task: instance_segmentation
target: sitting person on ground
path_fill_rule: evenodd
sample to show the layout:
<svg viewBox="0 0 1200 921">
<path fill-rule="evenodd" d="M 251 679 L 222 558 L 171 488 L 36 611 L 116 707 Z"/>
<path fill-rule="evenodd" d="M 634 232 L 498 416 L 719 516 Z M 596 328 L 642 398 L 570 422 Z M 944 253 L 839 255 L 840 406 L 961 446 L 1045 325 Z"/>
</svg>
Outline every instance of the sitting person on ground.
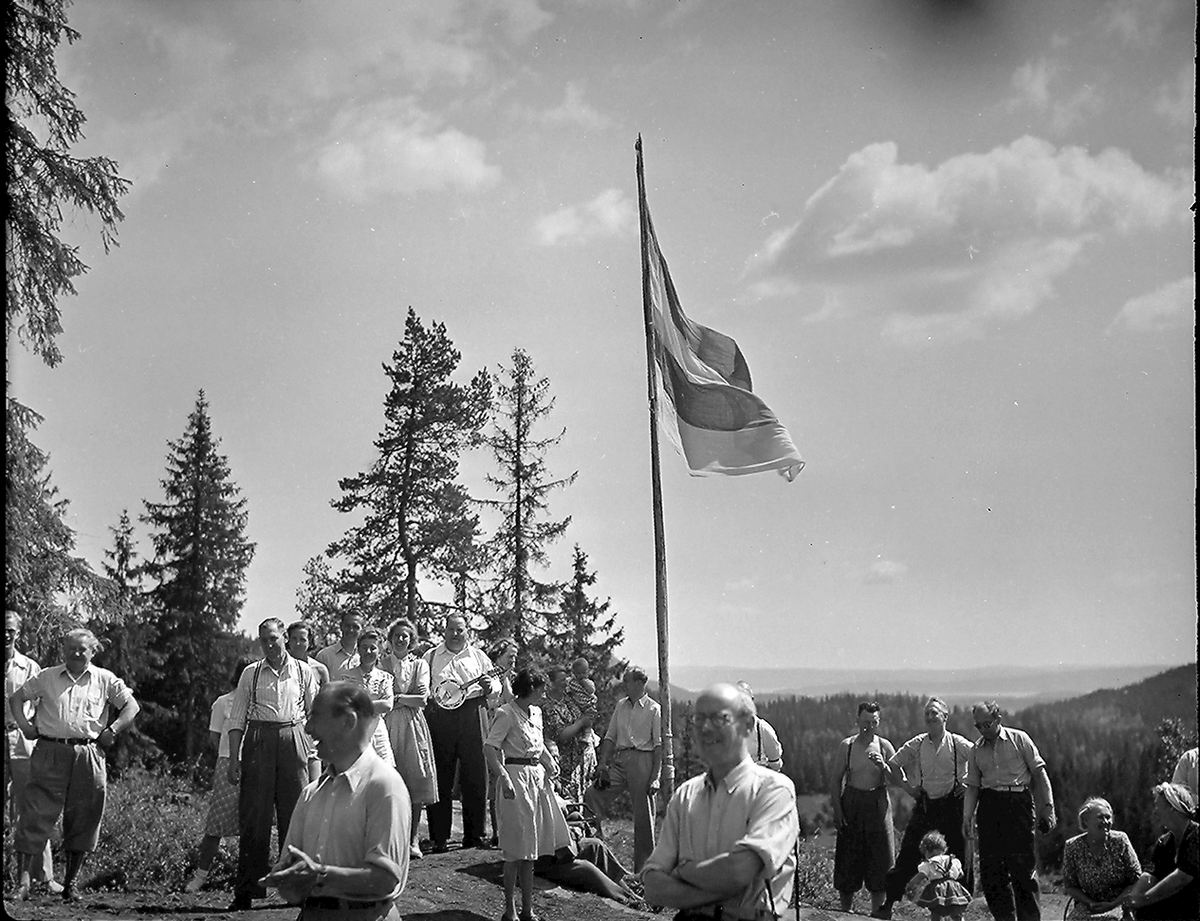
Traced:
<svg viewBox="0 0 1200 921">
<path fill-rule="evenodd" d="M 949 853 L 945 836 L 940 831 L 929 831 L 920 841 L 919 848 L 924 861 L 918 865 L 916 873 L 907 884 L 905 894 L 918 905 L 929 910 L 931 921 L 948 918 L 954 921 L 961 921 L 965 911 L 971 900 L 971 895 L 961 883 L 964 875 L 962 866 L 958 858 Z"/>
<path fill-rule="evenodd" d="M 559 808 L 563 810 L 572 839 L 572 846 L 560 848 L 554 855 L 543 855 L 535 862 L 534 871 L 536 875 L 564 886 L 596 894 L 630 907 L 644 908 L 645 904 L 640 895 L 640 881 L 624 866 L 603 841 L 589 835 L 586 823 L 578 812 L 567 813 L 564 801 L 556 797 Z"/>
<path fill-rule="evenodd" d="M 1133 910 L 1136 919 L 1188 919 L 1200 917 L 1200 885 L 1197 881 L 1200 861 L 1200 827 L 1192 818 L 1196 806 L 1188 789 L 1180 784 L 1162 783 L 1153 788 L 1153 817 L 1155 825 L 1165 832 L 1154 845 L 1148 872 L 1144 872 L 1132 891 L 1124 898 L 1123 905 Z"/>
<path fill-rule="evenodd" d="M 1130 894 L 1141 875 L 1141 866 L 1130 840 L 1123 832 L 1113 830 L 1113 810 L 1108 801 L 1099 797 L 1091 797 L 1079 808 L 1078 819 L 1082 834 L 1072 837 L 1065 843 L 1062 866 L 1064 891 L 1073 901 L 1066 917 L 1072 919 L 1121 916 L 1123 898 Z"/>
</svg>

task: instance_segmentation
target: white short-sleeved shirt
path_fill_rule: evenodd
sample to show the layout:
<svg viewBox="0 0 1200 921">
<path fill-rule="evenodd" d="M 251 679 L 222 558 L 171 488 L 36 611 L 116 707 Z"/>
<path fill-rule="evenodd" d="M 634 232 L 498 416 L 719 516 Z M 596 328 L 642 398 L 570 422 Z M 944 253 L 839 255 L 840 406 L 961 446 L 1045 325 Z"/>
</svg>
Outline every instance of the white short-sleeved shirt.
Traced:
<svg viewBox="0 0 1200 921">
<path fill-rule="evenodd" d="M 209 731 L 221 733 L 218 748 L 218 758 L 229 758 L 229 724 L 236 692 L 231 691 L 216 699 L 211 707 Z"/>
<path fill-rule="evenodd" d="M 89 664 L 77 679 L 72 677 L 65 664 L 45 669 L 28 681 L 24 692 L 27 699 L 36 702 L 36 723 L 39 735 L 56 738 L 79 738 L 96 739 L 107 726 L 111 708 L 122 709 L 134 698 L 124 681 L 108 670 Z"/>
</svg>

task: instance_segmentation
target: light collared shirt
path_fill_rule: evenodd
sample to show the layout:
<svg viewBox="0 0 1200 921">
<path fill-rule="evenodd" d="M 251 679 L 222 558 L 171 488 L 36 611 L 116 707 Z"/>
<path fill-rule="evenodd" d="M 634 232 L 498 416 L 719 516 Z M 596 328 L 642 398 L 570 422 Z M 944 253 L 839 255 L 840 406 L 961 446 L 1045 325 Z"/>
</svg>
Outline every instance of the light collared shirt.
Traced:
<svg viewBox="0 0 1200 921">
<path fill-rule="evenodd" d="M 1002 725 L 994 743 L 981 738 L 973 744 L 966 783 L 970 786 L 987 790 L 1004 789 L 1012 787 L 1030 788 L 1034 772 L 1046 766 L 1034 742 L 1025 732 Z"/>
<path fill-rule="evenodd" d="M 781 914 L 787 909 L 792 892 L 794 864 L 793 850 L 799 831 L 794 784 L 787 776 L 756 764 L 747 758 L 714 784 L 709 773 L 688 779 L 676 791 L 668 806 L 659 839 L 645 866 L 646 871 L 654 869 L 670 874 L 682 863 L 702 861 L 724 853 L 744 849 L 755 852 L 763 862 L 763 872 L 745 892 L 719 903 L 726 918 L 753 917 L 757 911 L 770 910 L 773 896 L 774 908 Z"/>
<path fill-rule="evenodd" d="M 307 665 L 285 653 L 278 672 L 264 658 L 244 669 L 238 683 L 227 729 L 244 731 L 249 721 L 260 721 L 278 723 L 303 723 L 311 709 L 317 690 L 317 678 Z"/>
<path fill-rule="evenodd" d="M 485 653 L 468 643 L 457 653 L 452 652 L 443 643 L 426 653 L 424 658 L 429 665 L 431 687 L 435 688 L 443 681 L 449 679 L 464 685 L 494 671 L 494 665 Z M 467 699 L 489 696 L 494 688 L 491 679 L 472 686 L 468 691 Z"/>
<path fill-rule="evenodd" d="M 209 730 L 220 734 L 218 749 L 218 758 L 229 758 L 229 721 L 236 692 L 232 691 L 217 698 L 211 707 L 210 716 Z"/>
<path fill-rule="evenodd" d="M 759 716 L 756 721 L 755 732 L 751 736 L 752 756 L 755 763 L 776 770 L 781 770 L 783 763 L 783 748 L 773 727 L 769 722 Z"/>
<path fill-rule="evenodd" d="M 337 773 L 330 766 L 319 779 L 305 787 L 293 812 L 283 850 L 289 845 L 295 846 L 319 863 L 352 868 L 380 867 L 394 877 L 395 885 L 383 892 L 349 894 L 328 883 L 317 887 L 311 895 L 364 901 L 397 897 L 404 888 L 408 876 L 411 821 L 411 801 L 406 785 L 395 769 L 385 764 L 369 746 L 346 771 Z"/>
<path fill-rule="evenodd" d="M 890 759 L 891 764 L 902 769 L 909 783 L 914 787 L 921 788 L 933 799 L 941 798 L 952 791 L 956 782 L 965 783 L 969 767 L 972 745 L 967 739 L 947 730 L 939 743 L 935 743 L 928 733 L 923 733 L 905 743 Z"/>
<path fill-rule="evenodd" d="M 1200 769 L 1198 769 L 1198 755 L 1200 751 L 1196 748 L 1192 748 L 1184 753 L 1179 759 L 1175 767 L 1172 778 L 1172 783 L 1181 784 L 1188 788 L 1192 795 L 1194 802 L 1200 795 Z"/>
<path fill-rule="evenodd" d="M 25 738 L 18 726 L 9 706 L 13 693 L 42 671 L 36 661 L 14 649 L 12 657 L 6 662 L 4 692 L 4 723 L 7 736 L 8 758 L 18 760 L 30 757 L 34 742 Z M 32 720 L 35 712 L 35 705 L 27 700 L 23 706 L 26 717 Z"/>
<path fill-rule="evenodd" d="M 604 738 L 613 742 L 618 751 L 631 748 L 643 751 L 650 751 L 661 746 L 661 712 L 660 705 L 645 693 L 636 704 L 627 697 L 621 698 L 616 704 Z"/>
<path fill-rule="evenodd" d="M 39 736 L 58 738 L 83 738 L 95 740 L 108 725 L 110 708 L 123 709 L 133 698 L 133 694 L 122 680 L 111 671 L 89 664 L 78 678 L 72 677 L 65 664 L 47 668 L 29 680 L 23 689 L 27 699 L 36 703 L 35 721 Z"/>
<path fill-rule="evenodd" d="M 326 668 L 328 675 L 328 680 L 333 681 L 345 680 L 349 672 L 360 665 L 360 659 L 356 648 L 347 654 L 339 641 L 322 648 L 313 657 Z"/>
</svg>

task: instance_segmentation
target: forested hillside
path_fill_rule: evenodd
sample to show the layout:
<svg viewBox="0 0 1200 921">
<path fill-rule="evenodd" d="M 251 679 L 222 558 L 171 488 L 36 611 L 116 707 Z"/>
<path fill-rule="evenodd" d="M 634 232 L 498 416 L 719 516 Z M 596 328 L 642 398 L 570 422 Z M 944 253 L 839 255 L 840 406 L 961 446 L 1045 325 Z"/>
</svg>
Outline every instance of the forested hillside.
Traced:
<svg viewBox="0 0 1200 921">
<path fill-rule="evenodd" d="M 1170 670 L 1123 689 L 1098 691 L 1078 698 L 1030 707 L 1004 716 L 1006 724 L 1028 730 L 1046 760 L 1061 819 L 1057 830 L 1043 841 L 1044 859 L 1055 864 L 1065 838 L 1076 833 L 1076 810 L 1088 795 L 1103 795 L 1113 803 L 1117 827 L 1128 832 L 1141 852 L 1153 839 L 1149 820 L 1150 786 L 1168 777 L 1180 751 L 1196 744 L 1197 728 L 1196 663 Z M 775 726 L 785 751 L 785 772 L 793 779 L 799 794 L 824 794 L 829 791 L 833 755 L 839 740 L 855 732 L 855 714 L 861 695 L 840 694 L 823 697 L 788 697 L 760 702 L 760 714 Z M 923 731 L 924 696 L 885 694 L 876 697 L 882 708 L 880 733 L 897 746 Z M 682 700 L 676 704 L 676 737 L 679 747 L 677 775 L 685 778 L 703 769 L 692 754 L 686 726 L 691 704 Z M 955 706 L 948 721 L 950 729 L 973 741 L 977 736 L 969 708 Z M 907 813 L 905 802 L 898 802 L 898 819 Z"/>
</svg>

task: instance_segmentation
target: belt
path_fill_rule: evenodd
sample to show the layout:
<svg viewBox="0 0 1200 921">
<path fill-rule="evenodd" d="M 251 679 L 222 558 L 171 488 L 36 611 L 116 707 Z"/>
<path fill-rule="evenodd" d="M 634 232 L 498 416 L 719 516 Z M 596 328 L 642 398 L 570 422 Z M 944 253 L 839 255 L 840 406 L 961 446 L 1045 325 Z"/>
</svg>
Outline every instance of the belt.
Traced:
<svg viewBox="0 0 1200 921">
<path fill-rule="evenodd" d="M 291 727 L 302 724 L 305 721 L 297 719 L 298 720 L 282 721 L 252 720 L 247 720 L 247 727 Z"/>
<path fill-rule="evenodd" d="M 382 899 L 365 901 L 351 900 L 326 896 L 309 896 L 303 900 L 303 908 L 339 911 L 369 909 L 389 906 L 393 903 L 393 899 Z"/>
<path fill-rule="evenodd" d="M 1000 785 L 990 788 L 984 788 L 983 792 L 1004 793 L 1023 793 L 1027 791 L 1028 787 L 1024 785 Z"/>
<path fill-rule="evenodd" d="M 530 766 L 540 764 L 540 759 L 530 758 L 523 758 L 509 757 L 505 756 L 505 765 L 528 765 Z"/>
<path fill-rule="evenodd" d="M 37 741 L 42 741 L 72 746 L 88 745 L 96 740 L 86 738 L 61 738 L 45 736 L 38 736 Z"/>
<path fill-rule="evenodd" d="M 629 747 L 615 749 L 617 753 L 626 752 L 631 752 L 652 753 L 653 749 L 644 749 L 631 746 Z"/>
</svg>

